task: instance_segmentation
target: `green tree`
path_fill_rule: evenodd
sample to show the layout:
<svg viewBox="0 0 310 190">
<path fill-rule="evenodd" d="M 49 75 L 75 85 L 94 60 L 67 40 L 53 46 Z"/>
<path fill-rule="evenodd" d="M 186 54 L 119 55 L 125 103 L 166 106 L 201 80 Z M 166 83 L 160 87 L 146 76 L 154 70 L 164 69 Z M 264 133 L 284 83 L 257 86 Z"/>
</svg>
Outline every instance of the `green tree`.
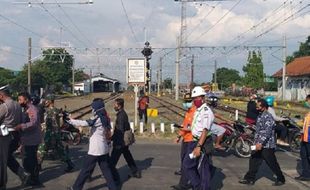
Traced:
<svg viewBox="0 0 310 190">
<path fill-rule="evenodd" d="M 31 66 L 31 77 L 32 89 L 37 91 L 41 88 L 49 89 L 58 92 L 62 91 L 64 86 L 70 86 L 72 83 L 72 67 L 74 59 L 73 56 L 68 53 L 65 49 L 61 48 L 53 48 L 42 51 L 43 59 L 33 62 Z M 19 73 L 14 82 L 14 88 L 21 90 L 25 90 L 27 87 L 27 72 L 29 66 L 25 65 L 20 73 Z"/>
<path fill-rule="evenodd" d="M 260 51 L 259 50 L 257 54 L 255 51 L 251 51 L 253 52 L 249 52 L 248 58 L 248 62 L 243 68 L 244 73 L 245 71 L 245 77 L 244 75 L 243 81 L 246 86 L 251 87 L 256 89 L 261 88 L 264 86 L 264 73 L 263 69 L 262 56 Z"/>
<path fill-rule="evenodd" d="M 218 68 L 216 71 L 217 76 L 217 80 L 219 84 L 220 90 L 223 90 L 231 86 L 232 83 L 238 83 L 241 79 L 240 74 L 239 76 L 239 71 L 238 71 L 234 69 L 230 69 L 223 67 L 222 68 Z M 214 82 L 214 75 L 213 78 L 212 82 Z"/>
<path fill-rule="evenodd" d="M 294 52 L 293 55 L 287 56 L 286 61 L 287 64 L 291 62 L 296 58 L 307 56 L 310 56 L 310 36 L 308 36 L 307 40 L 305 42 L 301 42 L 299 48 L 299 50 Z"/>
<path fill-rule="evenodd" d="M 0 86 L 5 86 L 3 85 L 11 84 L 14 78 L 15 78 L 14 73 L 13 71 L 0 67 Z"/>
</svg>

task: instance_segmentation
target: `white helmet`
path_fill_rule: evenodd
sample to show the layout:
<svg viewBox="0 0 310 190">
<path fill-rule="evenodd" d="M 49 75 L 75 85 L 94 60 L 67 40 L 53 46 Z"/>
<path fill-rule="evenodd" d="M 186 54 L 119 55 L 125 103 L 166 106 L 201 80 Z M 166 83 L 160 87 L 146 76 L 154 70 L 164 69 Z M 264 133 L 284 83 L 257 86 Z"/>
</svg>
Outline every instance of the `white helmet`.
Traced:
<svg viewBox="0 0 310 190">
<path fill-rule="evenodd" d="M 193 88 L 191 95 L 192 98 L 201 96 L 205 96 L 206 94 L 205 90 L 201 87 L 199 86 L 197 86 Z"/>
</svg>

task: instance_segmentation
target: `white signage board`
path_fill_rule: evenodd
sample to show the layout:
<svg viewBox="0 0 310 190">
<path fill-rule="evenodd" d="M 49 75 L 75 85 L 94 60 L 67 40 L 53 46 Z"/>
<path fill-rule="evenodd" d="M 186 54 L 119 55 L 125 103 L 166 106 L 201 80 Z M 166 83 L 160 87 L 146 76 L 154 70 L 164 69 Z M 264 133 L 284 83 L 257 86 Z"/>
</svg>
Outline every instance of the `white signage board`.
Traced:
<svg viewBox="0 0 310 190">
<path fill-rule="evenodd" d="M 130 84 L 135 84 L 144 85 L 146 80 L 146 62 L 145 58 L 128 58 L 127 61 L 127 73 L 126 71 L 127 77 L 127 83 Z"/>
</svg>

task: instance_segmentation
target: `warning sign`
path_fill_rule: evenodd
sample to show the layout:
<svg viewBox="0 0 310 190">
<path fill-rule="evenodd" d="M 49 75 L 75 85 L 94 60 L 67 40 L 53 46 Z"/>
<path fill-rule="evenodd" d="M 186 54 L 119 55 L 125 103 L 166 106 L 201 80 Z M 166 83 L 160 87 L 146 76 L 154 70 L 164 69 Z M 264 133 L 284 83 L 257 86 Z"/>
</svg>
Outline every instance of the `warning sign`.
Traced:
<svg viewBox="0 0 310 190">
<path fill-rule="evenodd" d="M 150 117 L 157 117 L 158 115 L 158 109 L 149 109 L 151 108 L 147 109 L 147 115 Z"/>
</svg>

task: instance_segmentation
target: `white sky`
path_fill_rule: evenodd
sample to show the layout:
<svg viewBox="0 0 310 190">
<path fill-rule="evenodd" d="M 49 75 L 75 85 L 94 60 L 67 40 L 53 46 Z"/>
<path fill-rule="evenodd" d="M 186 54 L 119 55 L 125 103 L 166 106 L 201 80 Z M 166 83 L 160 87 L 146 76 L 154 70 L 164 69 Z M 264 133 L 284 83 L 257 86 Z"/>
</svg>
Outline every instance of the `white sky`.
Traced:
<svg viewBox="0 0 310 190">
<path fill-rule="evenodd" d="M 146 28 L 147 38 L 153 48 L 176 48 L 176 38 L 180 31 L 181 4 L 172 0 L 123 0 L 124 5 L 133 31 L 132 33 L 120 0 L 95 0 L 93 5 L 76 5 L 61 4 L 67 2 L 82 2 L 86 0 L 44 0 L 44 7 L 33 4 L 32 8 L 24 4 L 15 4 L 11 2 L 24 2 L 28 0 L 0 0 L 0 66 L 19 71 L 27 60 L 27 43 L 28 37 L 32 37 L 33 46 L 32 57 L 40 56 L 41 48 L 51 46 L 59 46 L 60 42 L 69 42 L 72 48 L 117 48 L 144 47 Z M 283 35 L 287 36 L 288 55 L 297 50 L 300 42 L 304 42 L 310 33 L 310 0 L 232 0 L 221 2 L 187 3 L 187 24 L 188 45 L 192 46 L 196 45 L 203 46 L 262 45 L 282 46 Z M 196 53 L 195 64 L 195 82 L 205 82 L 209 81 L 214 70 L 213 62 L 216 58 L 219 67 L 233 68 L 242 71 L 242 67 L 246 62 L 248 54 L 246 50 L 237 50 L 226 55 L 218 51 L 200 52 L 202 51 L 189 52 L 190 57 L 192 53 Z M 70 53 L 75 53 L 77 67 L 85 68 L 88 73 L 91 67 L 95 74 L 100 72 L 124 82 L 125 78 L 125 71 L 126 57 L 99 57 L 99 64 L 96 56 L 90 52 L 85 55 L 71 49 Z M 262 50 L 265 73 L 272 74 L 280 68 L 282 64 L 276 57 L 282 58 L 282 51 L 278 49 Z M 169 77 L 174 78 L 175 74 L 175 51 L 164 58 L 163 69 L 163 78 Z M 181 68 L 181 82 L 187 82 L 189 78 L 190 59 L 184 59 Z M 156 81 L 156 71 L 158 67 L 159 58 L 163 54 L 155 53 L 151 60 L 153 81 Z M 59 3 L 60 7 L 54 4 L 48 6 L 48 2 Z M 40 2 L 43 0 L 33 0 L 30 2 Z M 269 33 L 259 36 L 269 30 Z M 142 56 L 140 53 L 132 56 Z M 226 16 L 219 22 L 220 17 Z M 226 14 L 233 7 L 232 11 Z"/>
</svg>

